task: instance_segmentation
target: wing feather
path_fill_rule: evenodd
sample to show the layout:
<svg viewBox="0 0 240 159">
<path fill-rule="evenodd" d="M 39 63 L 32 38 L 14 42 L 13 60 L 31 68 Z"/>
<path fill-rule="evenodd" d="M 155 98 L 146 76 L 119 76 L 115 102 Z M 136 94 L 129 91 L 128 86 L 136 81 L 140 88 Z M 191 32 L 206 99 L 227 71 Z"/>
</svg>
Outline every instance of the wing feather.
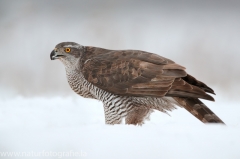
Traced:
<svg viewBox="0 0 240 159">
<path fill-rule="evenodd" d="M 165 96 L 184 97 L 201 98 L 211 100 L 215 100 L 209 95 L 205 93 L 207 92 L 214 93 L 212 89 L 208 87 L 203 83 L 197 80 L 193 77 L 189 75 L 185 72 L 185 68 L 168 59 L 155 54 L 142 51 L 132 50 L 109 50 L 98 48 L 90 47 L 86 47 L 85 52 L 81 59 L 81 68 L 84 76 L 89 82 L 98 87 L 109 92 L 120 95 L 137 96 L 148 96 L 161 97 Z"/>
</svg>

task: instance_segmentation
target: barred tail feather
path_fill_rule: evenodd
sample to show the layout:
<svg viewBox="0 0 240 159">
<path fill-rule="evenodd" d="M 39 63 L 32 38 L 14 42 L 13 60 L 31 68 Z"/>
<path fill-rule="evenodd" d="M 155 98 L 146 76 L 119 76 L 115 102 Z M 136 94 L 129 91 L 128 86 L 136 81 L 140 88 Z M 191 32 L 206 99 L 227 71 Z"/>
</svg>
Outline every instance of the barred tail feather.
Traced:
<svg viewBox="0 0 240 159">
<path fill-rule="evenodd" d="M 193 115 L 197 118 L 204 123 L 220 123 L 224 124 L 224 122 L 214 113 L 203 103 L 198 99 L 196 98 L 188 98 L 174 97 L 175 100 L 183 107 Z"/>
</svg>

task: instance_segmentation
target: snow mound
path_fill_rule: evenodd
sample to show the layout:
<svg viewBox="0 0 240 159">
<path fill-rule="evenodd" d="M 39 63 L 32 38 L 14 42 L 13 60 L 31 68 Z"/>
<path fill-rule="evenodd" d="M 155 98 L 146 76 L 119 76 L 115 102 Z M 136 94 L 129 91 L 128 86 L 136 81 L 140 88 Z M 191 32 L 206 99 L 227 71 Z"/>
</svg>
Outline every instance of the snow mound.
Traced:
<svg viewBox="0 0 240 159">
<path fill-rule="evenodd" d="M 239 122 L 237 104 L 231 103 L 226 109 L 226 103 L 222 102 L 222 105 L 218 105 L 218 113 L 214 110 L 227 124 L 227 126 L 221 125 L 204 125 L 181 108 L 175 111 L 170 113 L 171 117 L 156 111 L 150 120 L 144 126 L 118 125 L 111 126 L 104 123 L 103 109 L 101 103 L 97 101 L 78 98 L 33 98 L 29 99 L 20 97 L 12 100 L 0 100 L 0 159 L 11 158 L 5 155 L 12 155 L 12 158 L 92 158 L 104 159 L 137 158 L 141 159 L 152 158 L 161 158 L 166 159 L 171 158 L 208 158 L 213 159 L 240 158 L 240 153 L 239 149 L 240 145 L 240 129 Z M 210 108 L 215 109 L 214 104 Z"/>
</svg>

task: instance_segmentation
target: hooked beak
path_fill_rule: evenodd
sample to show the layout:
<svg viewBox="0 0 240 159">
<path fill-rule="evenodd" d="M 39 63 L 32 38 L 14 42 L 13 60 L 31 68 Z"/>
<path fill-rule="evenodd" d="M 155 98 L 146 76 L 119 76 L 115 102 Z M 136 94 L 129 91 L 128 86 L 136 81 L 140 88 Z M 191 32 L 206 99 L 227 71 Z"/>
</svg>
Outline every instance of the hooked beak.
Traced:
<svg viewBox="0 0 240 159">
<path fill-rule="evenodd" d="M 55 60 L 55 51 L 53 50 L 50 55 L 50 59 L 53 60 Z"/>
<path fill-rule="evenodd" d="M 53 60 L 58 59 L 63 56 L 65 56 L 60 54 L 56 51 L 55 52 L 55 48 L 51 53 L 50 55 L 50 59 Z"/>
</svg>

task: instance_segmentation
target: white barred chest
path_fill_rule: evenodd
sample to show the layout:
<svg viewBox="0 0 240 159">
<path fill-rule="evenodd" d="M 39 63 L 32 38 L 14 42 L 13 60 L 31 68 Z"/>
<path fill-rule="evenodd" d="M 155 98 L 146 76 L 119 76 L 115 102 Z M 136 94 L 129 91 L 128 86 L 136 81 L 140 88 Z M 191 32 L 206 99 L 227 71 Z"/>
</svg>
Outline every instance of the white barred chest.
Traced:
<svg viewBox="0 0 240 159">
<path fill-rule="evenodd" d="M 95 98 L 94 95 L 90 92 L 89 88 L 91 84 L 85 80 L 85 79 L 82 74 L 77 73 L 79 72 L 73 71 L 67 71 L 67 79 L 70 86 L 74 92 L 83 97 L 88 98 Z"/>
</svg>

